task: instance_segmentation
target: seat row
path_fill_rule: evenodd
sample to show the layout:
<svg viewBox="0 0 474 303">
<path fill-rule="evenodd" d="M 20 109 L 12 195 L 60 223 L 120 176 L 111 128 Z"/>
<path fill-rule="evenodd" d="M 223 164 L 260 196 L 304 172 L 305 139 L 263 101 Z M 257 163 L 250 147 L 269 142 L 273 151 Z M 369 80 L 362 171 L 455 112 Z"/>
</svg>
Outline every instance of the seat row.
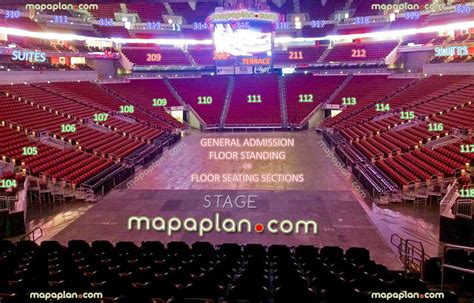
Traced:
<svg viewBox="0 0 474 303">
<path fill-rule="evenodd" d="M 86 181 L 102 170 L 112 165 L 113 162 L 79 150 L 67 149 L 63 150 L 28 139 L 25 133 L 20 132 L 17 130 L 6 127 L 0 126 L 0 134 L 5 135 L 0 137 L 1 156 L 12 159 L 15 163 L 29 169 L 32 174 L 37 176 L 44 175 L 58 181 L 63 181 L 70 182 L 77 185 Z M 34 148 L 36 153 L 29 155 L 25 155 L 24 148 Z"/>
<path fill-rule="evenodd" d="M 409 153 L 398 155 L 392 158 L 384 159 L 377 161 L 376 165 L 384 171 L 400 185 L 406 185 L 412 182 L 420 182 L 429 181 L 436 177 L 445 178 L 454 177 L 456 171 L 466 168 L 466 163 L 471 163 L 474 158 L 474 154 L 470 153 L 463 153 L 461 150 L 461 145 L 469 145 L 473 143 L 474 139 L 470 138 L 456 143 L 434 149 L 426 147 L 414 151 Z"/>
<path fill-rule="evenodd" d="M 227 243 L 215 246 L 207 242 L 196 242 L 190 246 L 183 242 L 170 242 L 166 245 L 156 241 L 146 241 L 139 246 L 132 242 L 119 242 L 114 245 L 107 241 L 95 241 L 90 244 L 80 240 L 71 240 L 66 247 L 54 241 L 45 241 L 39 246 L 33 242 L 23 241 L 15 243 L 0 241 L 0 297 L 7 298 L 20 298 L 27 293 L 43 291 L 56 292 L 101 292 L 105 299 L 116 302 L 146 302 L 168 300 L 181 303 L 185 298 L 202 298 L 200 302 L 235 301 L 254 302 L 337 302 L 351 298 L 361 302 L 369 301 L 371 291 L 410 291 L 427 292 L 427 287 L 423 282 L 389 270 L 384 266 L 371 260 L 369 251 L 364 248 L 350 248 L 345 251 L 341 247 L 329 246 L 319 248 L 308 245 L 293 247 L 274 245 L 267 247 L 257 244 L 240 245 Z"/>
</svg>

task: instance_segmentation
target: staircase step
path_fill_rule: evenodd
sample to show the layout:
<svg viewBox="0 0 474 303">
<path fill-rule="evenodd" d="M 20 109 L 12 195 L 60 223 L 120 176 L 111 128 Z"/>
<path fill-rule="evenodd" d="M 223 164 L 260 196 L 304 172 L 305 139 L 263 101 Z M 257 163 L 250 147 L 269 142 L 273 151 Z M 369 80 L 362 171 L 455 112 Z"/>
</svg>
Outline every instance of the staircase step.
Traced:
<svg viewBox="0 0 474 303">
<path fill-rule="evenodd" d="M 176 90 L 171 84 L 167 78 L 163 78 L 163 81 L 164 83 L 170 91 L 180 104 L 182 106 L 186 106 L 186 104 L 185 102 Z"/>
<path fill-rule="evenodd" d="M 333 47 L 334 46 L 329 46 L 323 53 L 317 61 L 317 63 L 321 63 L 324 62 L 325 59 L 331 51 Z"/>
<path fill-rule="evenodd" d="M 287 102 L 286 97 L 286 91 L 285 80 L 283 77 L 279 77 L 278 82 L 280 99 L 281 119 L 283 128 L 287 128 L 289 123 L 288 122 Z"/>
<path fill-rule="evenodd" d="M 166 9 L 168 14 L 171 15 L 175 15 L 175 13 L 172 8 L 171 5 L 167 2 L 165 2 L 163 3 Z"/>
<path fill-rule="evenodd" d="M 232 95 L 233 93 L 235 82 L 235 77 L 231 77 L 229 81 L 228 88 L 227 87 L 226 97 L 225 97 L 223 110 L 221 114 L 220 123 L 220 128 L 223 128 L 225 124 L 225 121 L 227 117 Z"/>
<path fill-rule="evenodd" d="M 354 77 L 351 75 L 349 75 L 341 84 L 329 97 L 323 104 L 323 105 L 330 104 L 334 99 L 347 85 L 351 80 Z"/>
</svg>

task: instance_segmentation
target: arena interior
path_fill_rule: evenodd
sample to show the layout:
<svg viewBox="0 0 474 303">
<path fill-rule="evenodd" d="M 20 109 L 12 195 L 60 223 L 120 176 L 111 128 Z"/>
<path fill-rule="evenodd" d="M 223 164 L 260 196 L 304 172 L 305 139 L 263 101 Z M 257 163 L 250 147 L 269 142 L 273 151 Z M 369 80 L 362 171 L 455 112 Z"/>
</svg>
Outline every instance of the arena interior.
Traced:
<svg viewBox="0 0 474 303">
<path fill-rule="evenodd" d="M 209 303 L 474 302 L 474 38 L 474 1 L 450 0 L 150 0 L 72 0 L 56 2 L 49 0 L 0 0 L 0 302 Z"/>
</svg>

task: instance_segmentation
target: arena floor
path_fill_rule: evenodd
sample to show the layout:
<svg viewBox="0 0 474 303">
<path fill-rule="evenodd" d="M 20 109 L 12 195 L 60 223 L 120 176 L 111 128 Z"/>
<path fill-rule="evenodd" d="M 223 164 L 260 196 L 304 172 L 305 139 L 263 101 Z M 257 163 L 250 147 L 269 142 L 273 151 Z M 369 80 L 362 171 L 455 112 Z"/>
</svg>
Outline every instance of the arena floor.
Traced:
<svg viewBox="0 0 474 303">
<path fill-rule="evenodd" d="M 90 209 L 81 212 L 74 221 L 50 233 L 52 239 L 65 243 L 69 240 L 77 238 L 88 240 L 104 239 L 112 241 L 128 241 L 159 240 L 165 242 L 182 240 L 191 243 L 197 241 L 209 241 L 216 244 L 226 242 L 297 245 L 310 244 L 320 246 L 335 245 L 347 248 L 352 246 L 367 247 L 375 260 L 395 269 L 402 268 L 395 255 L 395 249 L 389 245 L 390 236 L 394 233 L 423 242 L 429 255 L 438 254 L 438 210 L 430 207 L 415 209 L 411 206 L 393 206 L 381 208 L 363 198 L 364 194 L 347 174 L 337 165 L 337 161 L 323 149 L 320 143 L 322 137 L 313 131 L 289 133 L 204 133 L 192 131 L 170 150 L 145 169 L 137 171 L 134 178 L 123 184 Z M 223 219 L 230 218 L 236 221 L 246 217 L 253 224 L 266 223 L 273 219 L 281 221 L 287 219 L 294 223 L 299 220 L 314 220 L 318 226 L 317 234 L 278 233 L 273 235 L 266 230 L 262 233 L 227 233 L 213 230 L 200 237 L 197 232 L 178 231 L 169 236 L 165 232 L 153 230 L 128 230 L 127 223 L 130 216 L 146 216 L 151 219 L 159 216 L 165 218 L 178 217 L 183 221 L 187 218 L 194 218 L 198 221 L 204 218 L 214 218 L 216 211 Z M 246 138 L 294 138 L 294 147 L 202 147 L 201 139 L 224 138 L 239 139 L 241 143 Z M 219 160 L 209 159 L 209 153 L 221 151 L 239 152 L 246 151 L 257 151 L 284 152 L 285 160 L 262 160 Z M 244 181 L 224 180 L 224 176 L 235 174 L 259 175 L 258 180 Z M 201 174 L 219 175 L 220 179 L 213 182 L 196 182 L 196 176 Z M 281 182 L 266 182 L 271 175 L 283 178 Z M 292 179 L 285 179 L 284 174 L 297 175 Z M 217 206 L 217 195 L 221 202 Z"/>
</svg>

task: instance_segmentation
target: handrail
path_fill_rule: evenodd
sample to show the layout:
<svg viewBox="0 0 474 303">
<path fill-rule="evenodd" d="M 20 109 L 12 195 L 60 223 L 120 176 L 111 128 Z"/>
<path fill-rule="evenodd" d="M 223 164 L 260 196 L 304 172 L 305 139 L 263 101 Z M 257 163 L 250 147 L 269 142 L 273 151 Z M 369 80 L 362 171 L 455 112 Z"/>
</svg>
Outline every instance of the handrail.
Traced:
<svg viewBox="0 0 474 303">
<path fill-rule="evenodd" d="M 43 235 L 43 231 L 41 227 L 37 227 L 31 231 L 24 236 L 19 240 L 23 241 L 27 241 L 28 240 L 35 241 L 42 237 Z M 35 238 L 35 233 L 36 231 L 40 231 L 40 235 L 39 237 Z M 32 236 L 31 240 L 30 237 L 30 236 Z"/>
<path fill-rule="evenodd" d="M 282 128 L 282 124 L 226 124 L 225 123 L 224 128 Z"/>
<path fill-rule="evenodd" d="M 303 127 L 305 123 L 307 123 L 314 114 L 322 107 L 322 103 L 320 103 L 300 122 L 298 126 L 299 128 Z"/>
<path fill-rule="evenodd" d="M 235 77 L 229 77 L 226 92 L 224 99 L 224 103 L 222 109 L 219 119 L 219 128 L 222 129 L 226 127 L 226 122 L 228 115 L 230 105 L 232 101 L 232 96 L 234 91 L 235 85 Z"/>
<path fill-rule="evenodd" d="M 459 199 L 454 203 L 455 209 L 455 215 L 459 217 L 462 217 L 468 219 L 472 219 L 474 216 L 474 200 L 468 199 Z"/>
<path fill-rule="evenodd" d="M 208 125 L 200 116 L 196 111 L 191 105 L 188 105 L 187 108 L 189 110 L 192 112 L 201 124 L 202 125 L 203 125 L 205 129 L 206 127 L 207 129 Z"/>
<path fill-rule="evenodd" d="M 453 182 L 448 185 L 446 194 L 445 195 L 442 199 L 439 204 L 440 206 L 440 215 L 444 217 L 453 218 L 455 217 L 453 212 L 452 211 L 452 207 L 455 203 L 457 199 L 458 193 L 458 183 L 456 179 Z"/>
<path fill-rule="evenodd" d="M 399 253 L 401 253 L 401 248 L 403 240 L 398 234 L 392 234 L 390 240 L 392 245 L 398 248 L 399 248 Z M 394 238 L 396 237 L 399 242 L 399 244 L 394 243 Z"/>
<path fill-rule="evenodd" d="M 392 245 L 398 248 L 399 258 L 404 261 L 404 270 L 411 269 L 419 270 L 422 279 L 424 276 L 424 264 L 425 260 L 430 258 L 424 251 L 423 245 L 421 241 L 409 239 L 404 239 L 397 234 L 392 234 L 390 241 Z M 399 243 L 394 242 L 395 240 Z M 420 245 L 418 246 L 414 244 Z"/>
<path fill-rule="evenodd" d="M 452 265 L 448 264 L 445 264 L 445 261 L 446 251 L 451 248 L 453 249 L 457 249 L 470 251 L 474 251 L 474 247 L 463 246 L 451 244 L 446 244 L 444 248 L 443 249 L 442 264 L 441 281 L 441 291 L 445 290 L 444 289 L 444 282 L 445 268 L 448 268 L 453 270 L 462 272 L 470 274 L 474 274 L 474 269 L 470 269 Z"/>
</svg>

